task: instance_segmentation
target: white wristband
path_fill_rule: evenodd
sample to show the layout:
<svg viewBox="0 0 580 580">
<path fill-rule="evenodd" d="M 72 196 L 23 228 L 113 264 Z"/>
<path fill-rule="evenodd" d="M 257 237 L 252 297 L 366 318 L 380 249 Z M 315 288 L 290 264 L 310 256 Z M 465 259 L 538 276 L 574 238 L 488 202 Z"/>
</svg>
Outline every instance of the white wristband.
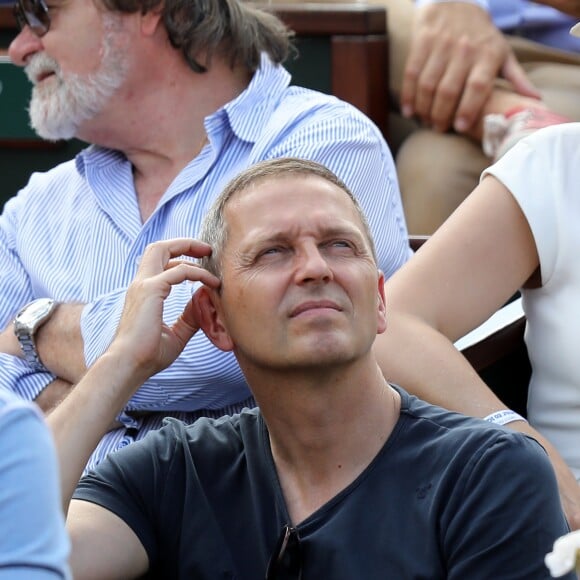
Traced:
<svg viewBox="0 0 580 580">
<path fill-rule="evenodd" d="M 484 416 L 484 420 L 492 423 L 500 425 L 504 425 L 514 421 L 528 421 L 523 417 L 514 411 L 507 409 L 497 411 L 485 417 Z"/>
</svg>

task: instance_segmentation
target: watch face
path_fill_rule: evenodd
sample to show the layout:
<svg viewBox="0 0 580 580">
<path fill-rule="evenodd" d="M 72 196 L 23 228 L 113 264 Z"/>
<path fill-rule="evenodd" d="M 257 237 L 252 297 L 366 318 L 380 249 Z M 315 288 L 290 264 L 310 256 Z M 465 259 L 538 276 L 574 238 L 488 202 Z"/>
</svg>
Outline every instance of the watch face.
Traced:
<svg viewBox="0 0 580 580">
<path fill-rule="evenodd" d="M 23 311 L 18 316 L 19 321 L 22 325 L 26 326 L 34 324 L 38 319 L 43 317 L 47 313 L 49 312 L 53 304 L 53 300 L 49 299 L 39 299 L 27 305 Z"/>
</svg>

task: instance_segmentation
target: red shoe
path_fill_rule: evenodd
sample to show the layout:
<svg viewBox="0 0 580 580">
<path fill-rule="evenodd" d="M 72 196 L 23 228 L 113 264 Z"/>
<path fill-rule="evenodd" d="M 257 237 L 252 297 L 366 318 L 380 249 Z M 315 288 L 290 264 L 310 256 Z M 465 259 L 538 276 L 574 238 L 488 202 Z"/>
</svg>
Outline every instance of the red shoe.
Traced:
<svg viewBox="0 0 580 580">
<path fill-rule="evenodd" d="M 573 120 L 540 107 L 518 107 L 510 110 L 505 114 L 490 114 L 485 116 L 483 121 L 484 127 L 482 145 L 484 153 L 495 161 L 504 155 L 513 145 L 526 136 L 541 128 L 559 124 L 571 122 Z"/>
</svg>

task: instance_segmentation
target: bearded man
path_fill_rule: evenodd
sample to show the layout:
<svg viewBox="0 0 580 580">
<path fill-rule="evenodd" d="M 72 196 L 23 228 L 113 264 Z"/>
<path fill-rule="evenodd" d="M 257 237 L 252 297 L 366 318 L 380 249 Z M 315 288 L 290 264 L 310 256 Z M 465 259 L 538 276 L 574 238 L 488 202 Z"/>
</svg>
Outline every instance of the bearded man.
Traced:
<svg viewBox="0 0 580 580">
<path fill-rule="evenodd" d="M 31 124 L 45 139 L 79 138 L 91 144 L 74 159 L 43 174 L 34 174 L 27 186 L 6 204 L 0 225 L 0 384 L 50 410 L 56 407 L 115 336 L 128 284 L 133 278 L 145 247 L 156 240 L 195 234 L 206 211 L 224 184 L 241 170 L 260 160 L 288 156 L 310 159 L 327 165 L 350 187 L 367 213 L 376 241 L 379 267 L 389 276 L 410 256 L 394 165 L 388 148 L 378 129 L 356 109 L 332 97 L 293 86 L 282 64 L 289 52 L 289 33 L 276 18 L 237 0 L 203 1 L 54 0 L 48 7 L 43 0 L 19 0 L 15 11 L 22 30 L 8 49 L 13 63 L 24 67 L 34 86 L 30 108 Z M 189 422 L 202 415 L 217 416 L 254 403 L 232 353 L 221 353 L 200 333 L 171 367 L 151 378 L 130 400 L 92 456 L 91 466 L 113 450 L 139 439 L 169 414 Z M 166 323 L 173 324 L 190 298 L 190 288 L 177 286 L 164 307 Z"/>
</svg>

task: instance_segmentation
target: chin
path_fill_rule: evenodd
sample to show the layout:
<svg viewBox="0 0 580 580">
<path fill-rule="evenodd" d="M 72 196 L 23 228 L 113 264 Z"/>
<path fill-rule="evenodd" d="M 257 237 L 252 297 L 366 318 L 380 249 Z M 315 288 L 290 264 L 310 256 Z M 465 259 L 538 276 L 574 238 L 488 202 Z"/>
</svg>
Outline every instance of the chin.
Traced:
<svg viewBox="0 0 580 580">
<path fill-rule="evenodd" d="M 312 366 L 319 366 L 338 365 L 356 359 L 359 354 L 350 346 L 339 344 L 334 340 L 329 344 L 325 344 L 324 340 L 319 340 L 309 348 L 305 349 L 301 358 L 305 364 Z"/>
</svg>

